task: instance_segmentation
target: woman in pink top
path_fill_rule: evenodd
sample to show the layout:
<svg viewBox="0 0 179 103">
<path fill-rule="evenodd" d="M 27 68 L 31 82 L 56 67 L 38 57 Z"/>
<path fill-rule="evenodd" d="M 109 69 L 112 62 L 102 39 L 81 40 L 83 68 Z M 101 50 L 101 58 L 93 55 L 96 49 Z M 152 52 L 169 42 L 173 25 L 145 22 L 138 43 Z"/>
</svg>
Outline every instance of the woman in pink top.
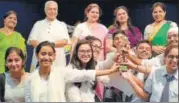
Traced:
<svg viewBox="0 0 179 103">
<path fill-rule="evenodd" d="M 102 41 L 102 49 L 104 46 L 104 40 L 108 32 L 108 29 L 103 25 L 98 22 L 99 21 L 99 17 L 100 17 L 102 13 L 100 8 L 98 4 L 92 3 L 93 4 L 89 4 L 85 10 L 85 21 L 82 23 L 78 24 L 74 31 L 72 38 L 72 51 L 75 45 L 76 45 L 77 41 L 83 39 L 87 36 L 92 36 L 96 37 Z M 104 60 L 104 48 L 101 52 L 100 57 L 99 55 L 99 60 Z"/>
</svg>

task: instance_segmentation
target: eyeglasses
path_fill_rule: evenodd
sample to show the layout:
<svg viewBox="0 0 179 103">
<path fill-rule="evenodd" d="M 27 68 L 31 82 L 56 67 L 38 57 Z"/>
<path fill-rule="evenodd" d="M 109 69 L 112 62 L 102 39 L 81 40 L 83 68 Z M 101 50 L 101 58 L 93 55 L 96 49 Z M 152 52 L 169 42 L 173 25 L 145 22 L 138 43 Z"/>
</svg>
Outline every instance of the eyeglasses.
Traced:
<svg viewBox="0 0 179 103">
<path fill-rule="evenodd" d="M 176 34 L 170 34 L 169 36 L 168 34 L 168 39 L 171 39 L 173 37 L 174 38 L 178 38 L 178 35 Z"/>
<path fill-rule="evenodd" d="M 166 56 L 171 60 L 173 60 L 175 57 L 177 61 L 178 60 L 178 56 L 170 55 Z"/>
<path fill-rule="evenodd" d="M 86 54 L 89 54 L 93 52 L 90 50 L 79 50 L 78 52 L 82 54 L 88 53 Z"/>
<path fill-rule="evenodd" d="M 99 46 L 97 45 L 92 45 L 92 47 L 96 49 L 101 49 L 99 50 L 104 49 Z"/>
<path fill-rule="evenodd" d="M 138 47 L 140 49 L 145 49 L 147 51 L 151 51 L 151 48 L 150 47 L 146 47 L 146 48 L 142 46 Z"/>
</svg>

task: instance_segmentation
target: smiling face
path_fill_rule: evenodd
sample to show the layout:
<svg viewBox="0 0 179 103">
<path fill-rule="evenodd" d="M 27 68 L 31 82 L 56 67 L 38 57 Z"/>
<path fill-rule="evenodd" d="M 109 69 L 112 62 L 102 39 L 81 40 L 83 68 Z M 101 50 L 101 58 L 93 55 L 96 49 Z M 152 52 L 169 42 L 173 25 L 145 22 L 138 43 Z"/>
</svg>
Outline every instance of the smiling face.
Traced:
<svg viewBox="0 0 179 103">
<path fill-rule="evenodd" d="M 93 22 L 97 22 L 99 19 L 100 14 L 99 13 L 99 9 L 96 5 L 95 7 L 92 7 L 86 14 L 86 15 L 88 19 L 88 21 Z"/>
<path fill-rule="evenodd" d="M 118 34 L 116 34 L 113 41 L 114 46 L 119 50 L 119 49 L 123 48 L 130 49 L 130 44 L 126 36 L 123 35 L 125 34 L 120 33 Z"/>
<path fill-rule="evenodd" d="M 55 18 L 56 20 L 56 18 L 58 14 L 58 6 L 56 2 L 52 2 L 48 3 L 45 9 L 45 13 L 48 20 L 53 21 Z"/>
<path fill-rule="evenodd" d="M 127 23 L 127 22 L 129 18 L 127 11 L 125 11 L 125 10 L 121 8 L 122 9 L 118 9 L 116 13 L 116 20 L 120 23 Z"/>
<path fill-rule="evenodd" d="M 15 52 L 11 52 L 7 57 L 6 62 L 6 68 L 11 72 L 20 72 L 22 70 L 24 63 L 21 57 Z"/>
<path fill-rule="evenodd" d="M 48 46 L 43 46 L 40 50 L 40 51 L 37 55 L 38 60 L 39 64 L 40 67 L 45 68 L 49 68 L 52 64 L 55 59 L 55 53 L 52 48 L 53 47 L 51 47 L 47 45 Z"/>
<path fill-rule="evenodd" d="M 155 7 L 154 8 L 152 13 L 153 17 L 153 18 L 155 21 L 156 22 L 160 22 L 164 20 L 165 20 L 166 12 L 160 7 L 162 6 L 157 6 Z"/>
<path fill-rule="evenodd" d="M 10 28 L 14 29 L 16 27 L 17 23 L 17 18 L 16 14 L 13 13 L 11 14 L 4 19 L 4 26 Z"/>
<path fill-rule="evenodd" d="M 79 59 L 81 63 L 86 64 L 91 60 L 92 56 L 92 52 L 91 48 L 89 44 L 81 44 L 78 49 L 78 54 L 77 52 L 78 59 Z"/>
<path fill-rule="evenodd" d="M 168 33 L 168 44 L 174 43 L 178 43 L 178 33 L 174 31 L 172 31 Z"/>
<path fill-rule="evenodd" d="M 138 58 L 143 59 L 148 59 L 151 55 L 151 46 L 147 43 L 141 43 L 141 45 L 140 43 L 136 49 L 137 50 L 137 54 Z"/>
<path fill-rule="evenodd" d="M 97 61 L 102 49 L 101 47 L 102 45 L 100 41 L 98 40 L 94 40 L 91 45 L 92 45 L 93 52 L 94 60 Z"/>
<path fill-rule="evenodd" d="M 172 48 L 169 52 L 165 58 L 165 61 L 164 59 L 167 69 L 168 72 L 173 73 L 178 69 L 178 48 Z"/>
</svg>

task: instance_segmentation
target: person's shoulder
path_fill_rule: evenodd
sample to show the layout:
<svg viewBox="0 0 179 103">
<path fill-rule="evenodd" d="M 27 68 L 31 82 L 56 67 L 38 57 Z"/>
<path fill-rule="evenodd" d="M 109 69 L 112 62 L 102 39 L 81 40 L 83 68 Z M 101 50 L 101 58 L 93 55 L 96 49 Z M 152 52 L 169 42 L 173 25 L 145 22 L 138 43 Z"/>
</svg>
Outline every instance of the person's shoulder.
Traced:
<svg viewBox="0 0 179 103">
<path fill-rule="evenodd" d="M 167 23 L 169 23 L 171 27 L 177 27 L 177 23 L 173 22 L 175 21 L 167 20 Z"/>
<path fill-rule="evenodd" d="M 78 27 L 82 27 L 86 26 L 86 22 L 81 22 L 83 23 L 80 23 L 76 26 Z"/>
<path fill-rule="evenodd" d="M 13 33 L 19 37 L 23 37 L 21 33 L 17 31 L 13 31 L 15 32 Z"/>
<path fill-rule="evenodd" d="M 149 28 L 153 27 L 153 23 L 149 23 L 151 24 L 147 24 L 145 28 Z"/>
<path fill-rule="evenodd" d="M 59 25 L 67 26 L 67 24 L 63 21 L 59 21 L 61 20 L 56 19 L 56 23 L 61 24 Z"/>
<path fill-rule="evenodd" d="M 42 20 L 37 20 L 35 23 L 35 24 L 42 23 L 46 21 L 46 19 L 40 19 Z"/>
<path fill-rule="evenodd" d="M 36 68 L 34 71 L 28 74 L 27 73 L 28 77 L 27 80 L 30 81 L 35 79 L 39 73 L 39 68 Z"/>
<path fill-rule="evenodd" d="M 43 25 L 45 25 L 43 24 L 47 21 L 44 19 L 43 19 L 36 21 L 34 24 L 34 26 L 39 27 Z"/>
<path fill-rule="evenodd" d="M 0 32 L 3 32 L 3 28 L 0 28 Z"/>
<path fill-rule="evenodd" d="M 118 31 L 117 27 L 114 25 L 112 25 L 108 27 L 108 30 L 109 34 L 112 34 Z"/>
<path fill-rule="evenodd" d="M 152 68 L 152 73 L 158 76 L 162 74 L 166 71 L 166 69 L 165 65 L 160 66 L 156 67 L 154 65 Z"/>
<path fill-rule="evenodd" d="M 98 25 L 106 29 L 108 28 L 103 24 L 99 23 L 98 23 Z"/>
<path fill-rule="evenodd" d="M 140 29 L 136 26 L 132 26 L 132 29 L 137 30 L 138 30 Z"/>
</svg>

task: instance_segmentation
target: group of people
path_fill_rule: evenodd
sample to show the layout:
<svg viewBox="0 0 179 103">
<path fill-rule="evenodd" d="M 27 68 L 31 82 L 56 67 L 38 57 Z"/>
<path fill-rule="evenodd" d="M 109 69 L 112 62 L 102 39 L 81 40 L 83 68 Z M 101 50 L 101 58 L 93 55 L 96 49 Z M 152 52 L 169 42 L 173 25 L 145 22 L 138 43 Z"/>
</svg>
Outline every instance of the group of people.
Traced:
<svg viewBox="0 0 179 103">
<path fill-rule="evenodd" d="M 98 4 L 94 3 L 88 5 L 84 11 L 85 15 L 84 22 L 78 24 L 73 31 L 72 38 L 69 37 L 67 26 L 64 22 L 60 21 L 56 18 L 58 14 L 58 6 L 57 2 L 50 0 L 45 3 L 44 10 L 46 15 L 45 19 L 36 22 L 31 31 L 27 43 L 34 48 L 33 57 L 28 57 L 27 53 L 25 40 L 19 32 L 15 31 L 15 28 L 17 24 L 17 15 L 15 11 L 9 11 L 4 17 L 4 27 L 0 28 L 0 101 L 3 102 L 104 102 L 137 102 L 141 101 L 152 102 L 178 102 L 178 27 L 176 23 L 168 20 L 166 20 L 166 10 L 165 5 L 161 2 L 156 2 L 152 7 L 152 14 L 154 22 L 146 26 L 143 36 L 141 31 L 131 23 L 127 8 L 124 6 L 117 7 L 114 11 L 114 23 L 108 28 L 99 22 L 99 19 L 102 14 L 101 9 Z M 30 73 L 26 72 L 26 61 L 28 58 L 32 58 Z M 70 54 L 70 60 L 67 62 L 66 54 Z"/>
</svg>

